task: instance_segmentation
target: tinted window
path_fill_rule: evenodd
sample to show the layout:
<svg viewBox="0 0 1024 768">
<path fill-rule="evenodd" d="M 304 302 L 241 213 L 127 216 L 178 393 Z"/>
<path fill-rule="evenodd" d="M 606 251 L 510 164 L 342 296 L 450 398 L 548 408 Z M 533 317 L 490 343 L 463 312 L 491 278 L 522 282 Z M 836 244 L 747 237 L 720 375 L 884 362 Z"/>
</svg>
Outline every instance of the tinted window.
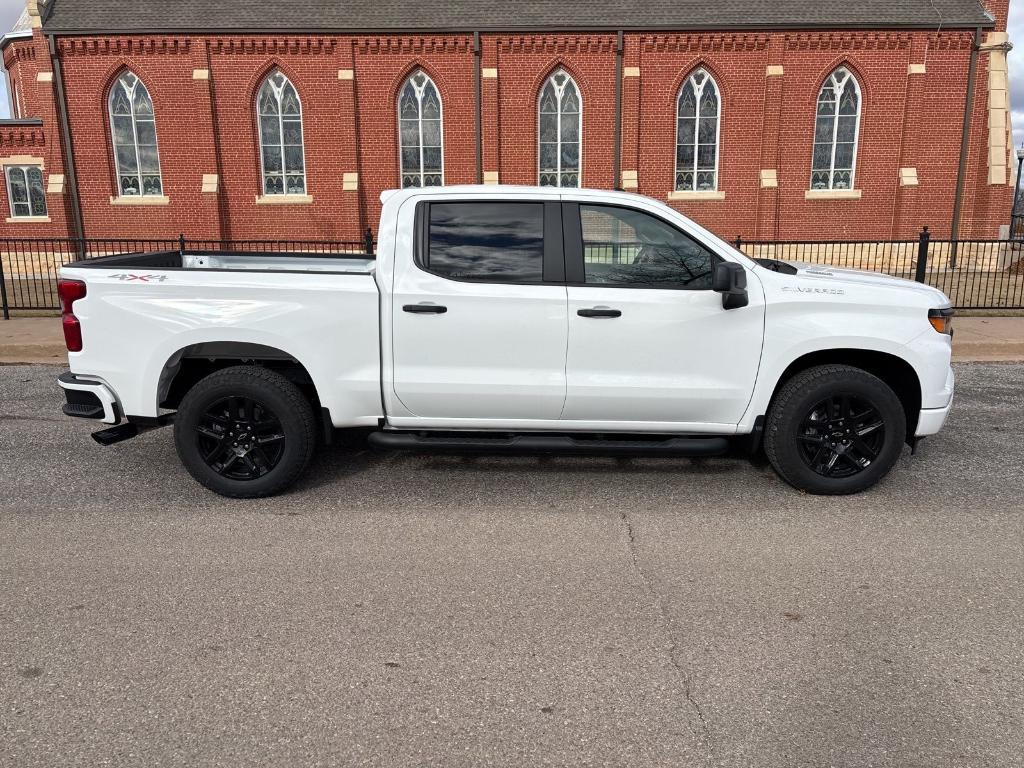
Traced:
<svg viewBox="0 0 1024 768">
<path fill-rule="evenodd" d="M 431 272 L 454 279 L 493 282 L 541 282 L 543 267 L 543 203 L 454 202 L 430 204 L 427 267 Z"/>
<path fill-rule="evenodd" d="M 627 285 L 710 290 L 713 266 L 717 259 L 710 251 L 680 231 L 658 218 L 636 210 L 610 206 L 580 205 L 580 212 L 584 254 L 585 281 L 589 284 Z"/>
</svg>

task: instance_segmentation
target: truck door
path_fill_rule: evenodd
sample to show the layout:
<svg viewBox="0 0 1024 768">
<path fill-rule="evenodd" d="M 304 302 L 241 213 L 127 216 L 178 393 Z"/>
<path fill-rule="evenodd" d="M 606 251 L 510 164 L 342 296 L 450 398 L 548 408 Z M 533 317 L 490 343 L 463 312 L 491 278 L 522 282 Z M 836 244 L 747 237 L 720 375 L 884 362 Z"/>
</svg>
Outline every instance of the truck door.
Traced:
<svg viewBox="0 0 1024 768">
<path fill-rule="evenodd" d="M 416 202 L 413 259 L 396 254 L 392 306 L 394 394 L 413 416 L 442 420 L 475 419 L 558 420 L 566 393 L 565 363 L 568 323 L 560 213 L 558 200 L 426 199 Z"/>
<path fill-rule="evenodd" d="M 567 396 L 562 418 L 568 420 L 689 424 L 699 431 L 717 431 L 737 424 L 752 396 L 762 348 L 764 313 L 763 293 L 756 279 L 749 280 L 749 306 L 739 309 L 723 310 L 721 294 L 711 291 L 712 268 L 722 257 L 655 213 L 633 207 L 566 202 L 563 209 L 569 306 L 569 338 L 567 358 Z"/>
</svg>

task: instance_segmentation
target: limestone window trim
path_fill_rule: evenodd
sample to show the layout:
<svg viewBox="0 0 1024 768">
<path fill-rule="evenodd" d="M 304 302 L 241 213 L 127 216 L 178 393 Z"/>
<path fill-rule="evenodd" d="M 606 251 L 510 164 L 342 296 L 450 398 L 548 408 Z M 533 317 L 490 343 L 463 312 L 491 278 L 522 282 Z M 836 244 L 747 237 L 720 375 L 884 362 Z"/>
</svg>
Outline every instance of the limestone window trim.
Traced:
<svg viewBox="0 0 1024 768">
<path fill-rule="evenodd" d="M 859 200 L 862 196 L 862 189 L 820 189 L 818 190 L 805 190 L 805 200 Z"/>
<path fill-rule="evenodd" d="M 720 201 L 725 200 L 726 196 L 725 192 L 721 190 L 674 190 L 668 194 L 667 199 L 671 201 Z"/>
<path fill-rule="evenodd" d="M 256 205 L 308 205 L 313 203 L 313 196 L 309 195 L 289 194 L 272 194 L 270 195 L 257 195 L 255 199 Z"/>
<path fill-rule="evenodd" d="M 126 195 L 124 196 L 110 196 L 110 204 L 117 206 L 158 206 L 169 205 L 170 201 L 169 197 L 165 195 Z"/>
</svg>

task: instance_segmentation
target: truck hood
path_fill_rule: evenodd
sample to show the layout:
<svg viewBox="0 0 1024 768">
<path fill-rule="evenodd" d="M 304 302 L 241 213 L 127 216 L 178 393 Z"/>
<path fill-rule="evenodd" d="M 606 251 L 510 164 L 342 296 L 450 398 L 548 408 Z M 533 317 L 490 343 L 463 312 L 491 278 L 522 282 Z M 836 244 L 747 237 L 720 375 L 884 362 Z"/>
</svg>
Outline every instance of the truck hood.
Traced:
<svg viewBox="0 0 1024 768">
<path fill-rule="evenodd" d="M 922 298 L 927 298 L 933 307 L 943 307 L 950 304 L 950 300 L 942 291 L 931 286 L 914 281 L 890 276 L 883 273 L 813 263 L 793 261 L 784 262 L 797 270 L 797 277 L 810 278 L 833 284 L 839 284 L 908 291 Z"/>
</svg>

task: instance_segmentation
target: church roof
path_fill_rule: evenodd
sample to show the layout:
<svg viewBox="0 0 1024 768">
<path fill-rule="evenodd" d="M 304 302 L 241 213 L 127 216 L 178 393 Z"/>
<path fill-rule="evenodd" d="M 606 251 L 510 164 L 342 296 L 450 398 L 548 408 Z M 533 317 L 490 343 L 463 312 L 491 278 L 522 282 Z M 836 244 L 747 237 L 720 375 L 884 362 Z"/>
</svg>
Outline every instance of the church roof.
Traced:
<svg viewBox="0 0 1024 768">
<path fill-rule="evenodd" d="M 32 34 L 31 18 L 26 7 L 22 12 L 12 28 L 0 37 L 0 50 L 6 47 L 7 44 L 13 40 L 24 38 L 31 38 Z"/>
<path fill-rule="evenodd" d="M 44 32 L 52 33 L 259 32 L 317 32 L 550 31 L 655 30 L 852 28 L 875 29 L 908 28 L 965 28 L 992 25 L 993 20 L 978 0 L 632 0 L 519 0 L 448 0 L 428 5 L 397 0 L 52 0 L 44 9 Z"/>
<path fill-rule="evenodd" d="M 27 32 L 31 34 L 31 19 L 27 6 L 22 12 L 9 33 L 23 33 Z"/>
</svg>

